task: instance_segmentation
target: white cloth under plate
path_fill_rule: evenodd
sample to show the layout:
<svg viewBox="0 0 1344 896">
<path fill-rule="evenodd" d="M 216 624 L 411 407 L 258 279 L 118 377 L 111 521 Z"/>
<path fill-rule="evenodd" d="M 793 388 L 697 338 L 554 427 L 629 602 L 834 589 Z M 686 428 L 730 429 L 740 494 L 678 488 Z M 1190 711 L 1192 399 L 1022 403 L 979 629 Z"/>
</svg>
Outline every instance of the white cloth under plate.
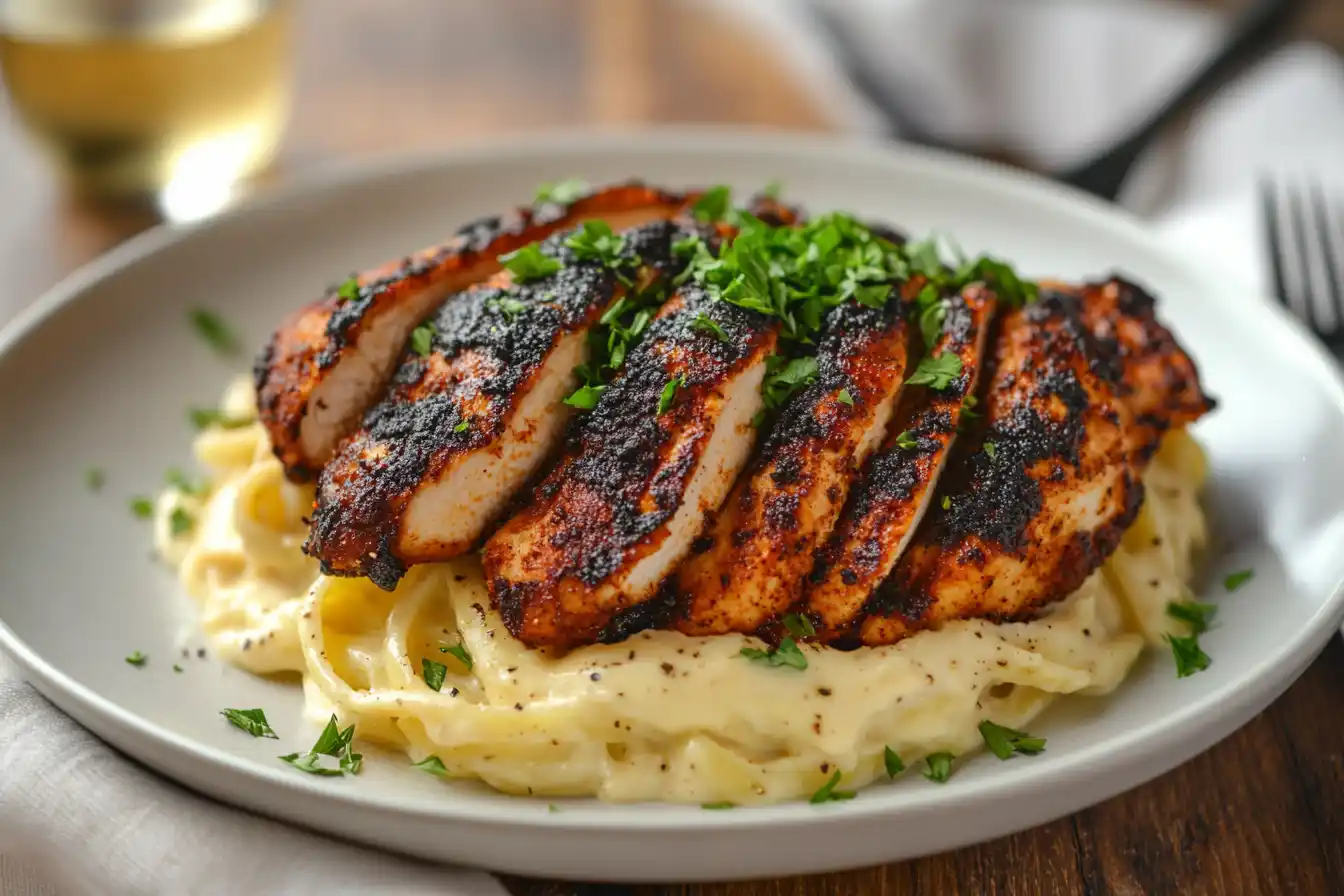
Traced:
<svg viewBox="0 0 1344 896">
<path fill-rule="evenodd" d="M 921 127 L 955 143 L 1008 148 L 1044 166 L 1062 167 L 1119 135 L 1153 107 L 1218 42 L 1225 25 L 1216 15 L 1187 6 L 1142 0 L 830 0 L 836 12 L 873 70 L 883 73 Z M 1344 203 L 1344 62 L 1329 48 L 1300 42 L 1284 48 L 1230 85 L 1195 115 L 1188 129 L 1156 148 L 1127 185 L 1121 202 L 1151 219 L 1180 249 L 1212 263 L 1233 282 L 1264 292 L 1268 286 L 1256 190 L 1258 176 L 1312 174 L 1333 185 Z M 810 24 L 803 0 L 700 0 L 725 6 L 765 33 L 798 68 L 800 79 L 839 129 L 880 134 L 881 118 L 849 87 L 824 38 Z"/>
<path fill-rule="evenodd" d="M 222 894 L 434 894 L 438 896 L 501 896 L 508 892 L 489 874 L 422 863 L 310 833 L 225 806 L 181 788 L 123 757 L 62 713 L 20 680 L 12 663 L 0 653 L 0 894 L 7 896 L 120 896 L 124 894 L 187 896 Z"/>
</svg>

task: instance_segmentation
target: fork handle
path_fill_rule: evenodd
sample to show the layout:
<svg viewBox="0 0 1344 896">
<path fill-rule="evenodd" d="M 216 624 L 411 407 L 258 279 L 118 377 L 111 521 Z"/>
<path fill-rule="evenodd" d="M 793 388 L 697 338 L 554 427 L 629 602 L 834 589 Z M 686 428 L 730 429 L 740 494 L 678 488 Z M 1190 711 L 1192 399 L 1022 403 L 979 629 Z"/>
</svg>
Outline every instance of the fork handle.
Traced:
<svg viewBox="0 0 1344 896">
<path fill-rule="evenodd" d="M 1126 136 L 1096 157 L 1070 170 L 1057 175 L 1056 179 L 1112 200 L 1118 195 L 1121 184 L 1142 153 L 1169 124 L 1193 110 L 1216 89 L 1276 47 L 1284 31 L 1304 5 L 1304 0 L 1255 0 L 1237 18 L 1222 45 L 1161 105 Z"/>
</svg>

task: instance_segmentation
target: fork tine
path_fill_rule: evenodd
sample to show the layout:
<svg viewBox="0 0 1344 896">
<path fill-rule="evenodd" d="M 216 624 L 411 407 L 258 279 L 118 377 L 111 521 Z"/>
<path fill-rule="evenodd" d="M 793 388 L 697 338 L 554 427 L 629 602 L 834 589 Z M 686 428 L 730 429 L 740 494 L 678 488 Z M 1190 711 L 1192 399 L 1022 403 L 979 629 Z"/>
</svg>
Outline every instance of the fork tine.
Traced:
<svg viewBox="0 0 1344 896">
<path fill-rule="evenodd" d="M 1325 190 L 1317 179 L 1313 178 L 1310 182 L 1308 193 L 1312 210 L 1313 229 L 1318 234 L 1318 243 L 1324 268 L 1323 282 L 1333 318 L 1332 330 L 1337 336 L 1344 325 L 1344 267 L 1336 243 L 1336 232 L 1333 225 L 1329 202 Z"/>
<path fill-rule="evenodd" d="M 1322 306 L 1315 282 L 1316 267 L 1315 262 L 1319 244 L 1313 236 L 1314 230 L 1302 187 L 1290 180 L 1285 186 L 1285 195 L 1294 238 L 1287 243 L 1293 249 L 1298 284 L 1304 309 L 1304 317 L 1315 334 L 1324 335 L 1334 328 L 1322 313 Z"/>
<path fill-rule="evenodd" d="M 1284 250 L 1281 236 L 1282 222 L 1278 209 L 1277 192 L 1273 179 L 1267 175 L 1260 178 L 1260 188 L 1262 207 L 1262 221 L 1265 231 L 1265 238 L 1268 245 L 1275 297 L 1291 311 L 1293 310 L 1289 295 L 1286 279 Z"/>
</svg>

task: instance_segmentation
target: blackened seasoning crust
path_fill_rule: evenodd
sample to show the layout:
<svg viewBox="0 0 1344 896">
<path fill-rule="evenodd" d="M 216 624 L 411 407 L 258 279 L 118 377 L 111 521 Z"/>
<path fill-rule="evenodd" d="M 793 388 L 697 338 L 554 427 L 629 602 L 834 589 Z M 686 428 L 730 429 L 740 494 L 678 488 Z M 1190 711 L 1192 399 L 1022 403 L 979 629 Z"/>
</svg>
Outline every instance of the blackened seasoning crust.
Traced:
<svg viewBox="0 0 1344 896">
<path fill-rule="evenodd" d="M 396 351 L 413 328 L 450 296 L 490 277 L 501 269 L 497 257 L 589 219 L 602 218 L 619 230 L 654 220 L 675 218 L 692 198 L 638 185 L 625 185 L 602 190 L 571 203 L 562 214 L 540 215 L 537 209 L 525 208 L 499 218 L 484 219 L 469 225 L 448 242 L 359 274 L 354 298 L 343 297 L 335 284 L 320 299 L 299 310 L 282 324 L 258 359 L 255 370 L 259 416 L 288 475 L 297 480 L 311 478 L 331 454 L 337 441 L 354 427 L 398 362 Z M 324 391 L 330 391 L 322 414 L 313 415 L 313 404 Z M 379 331 L 374 348 L 363 342 L 365 333 Z M 341 372 L 347 359 L 358 356 L 365 362 Z M 356 388 L 344 379 L 355 376 Z M 390 328 L 391 338 L 381 335 Z"/>
<path fill-rule="evenodd" d="M 617 273 L 594 261 L 579 262 L 564 244 L 569 231 L 545 240 L 541 251 L 565 264 L 558 273 L 535 282 L 516 284 L 506 272 L 446 303 L 430 321 L 434 333 L 427 358 L 407 350 L 394 378 L 392 392 L 365 415 L 363 428 L 346 441 L 321 475 L 312 533 L 305 550 L 320 560 L 327 574 L 365 575 L 384 588 L 392 588 L 411 562 L 445 558 L 469 547 L 469 543 L 423 545 L 424 537 L 403 534 L 408 504 L 426 484 L 436 482 L 468 453 L 491 449 L 503 436 L 546 360 L 566 334 L 585 331 L 627 289 Z M 633 282 L 649 283 L 674 273 L 666 248 L 680 231 L 665 222 L 653 223 L 628 235 L 627 264 L 619 273 Z M 634 268 L 633 245 L 641 246 L 663 266 Z M 557 405 L 551 412 L 561 415 L 567 409 Z"/>
<path fill-rule="evenodd" d="M 1098 359 L 1104 358 L 1084 320 L 1084 306 L 1079 296 L 1047 291 L 1036 304 L 1006 314 L 997 339 L 993 369 L 983 401 L 983 425 L 957 454 L 942 489 L 949 506 L 935 505 L 888 581 L 874 594 L 861 630 L 865 644 L 891 643 L 913 630 L 972 615 L 1004 620 L 1031 615 L 1042 605 L 1070 594 L 1112 552 L 1136 513 L 1143 495 L 1138 460 L 1128 440 L 1133 430 L 1131 411 L 1119 400 L 1113 378 L 1099 372 Z"/>
<path fill-rule="evenodd" d="M 961 374 L 944 389 L 910 388 L 905 392 L 885 442 L 866 465 L 830 540 L 820 549 L 804 601 L 819 623 L 819 634 L 830 641 L 845 637 L 867 602 L 893 568 L 931 502 L 960 425 L 967 418 L 966 405 L 985 366 L 991 326 L 997 305 L 993 294 L 978 284 L 949 299 L 934 353 L 953 353 L 961 362 Z"/>
<path fill-rule="evenodd" d="M 708 532 L 713 548 L 686 561 L 675 580 L 681 606 L 678 628 L 691 635 L 754 631 L 796 602 L 812 566 L 814 549 L 826 538 L 840 513 L 856 469 L 884 435 L 906 374 L 909 338 L 901 301 L 892 301 L 881 310 L 849 302 L 827 311 L 816 351 L 817 379 L 793 394 L 781 408 L 750 469 L 731 494 Z"/>
<path fill-rule="evenodd" d="M 713 300 L 697 285 L 687 284 L 665 304 L 593 410 L 572 423 L 563 459 L 536 491 L 533 503 L 501 529 L 486 545 L 484 562 L 494 601 L 510 630 L 527 643 L 561 645 L 595 638 L 615 614 L 652 596 L 627 581 L 639 562 L 662 548 L 717 425 L 740 378 L 755 369 L 757 378 L 775 338 L 773 322 L 757 313 Z M 708 315 L 728 336 L 724 341 L 691 326 L 699 314 Z M 678 382 L 670 407 L 659 414 L 660 401 L 670 381 Z M 687 552 L 695 532 L 684 533 Z"/>
</svg>

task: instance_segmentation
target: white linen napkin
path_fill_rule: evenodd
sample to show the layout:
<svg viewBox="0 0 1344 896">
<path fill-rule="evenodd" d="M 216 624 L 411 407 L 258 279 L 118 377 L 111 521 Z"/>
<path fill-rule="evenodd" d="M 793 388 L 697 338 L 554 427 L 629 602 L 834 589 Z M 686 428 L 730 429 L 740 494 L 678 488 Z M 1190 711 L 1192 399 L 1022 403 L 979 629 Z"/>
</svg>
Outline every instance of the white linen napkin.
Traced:
<svg viewBox="0 0 1344 896">
<path fill-rule="evenodd" d="M 219 894 L 439 894 L 445 896 L 499 896 L 508 892 L 489 874 L 427 864 L 346 843 L 254 816 L 192 793 L 126 759 L 63 714 L 22 681 L 12 663 L 0 653 L 0 894 L 7 896 L 120 896 L 125 893 L 188 896 Z"/>
<path fill-rule="evenodd" d="M 829 4 L 873 69 L 885 75 L 921 127 L 957 143 L 1008 148 L 1043 166 L 1061 168 L 1122 134 L 1173 88 L 1220 39 L 1224 21 L 1204 10 L 1149 0 L 832 0 Z M 1344 64 L 1335 53 L 1317 44 L 1289 45 L 1230 85 L 1192 119 L 1187 130 L 1153 150 L 1127 184 L 1122 203 L 1145 215 L 1180 249 L 1213 264 L 1232 282 L 1266 294 L 1268 283 L 1255 183 L 1261 174 L 1312 174 L 1334 184 L 1344 202 Z M 838 128 L 865 133 L 882 133 L 882 119 L 850 88 L 823 35 L 811 25 L 804 0 L 701 0 L 722 5 L 765 33 L 799 69 L 799 79 Z"/>
</svg>

